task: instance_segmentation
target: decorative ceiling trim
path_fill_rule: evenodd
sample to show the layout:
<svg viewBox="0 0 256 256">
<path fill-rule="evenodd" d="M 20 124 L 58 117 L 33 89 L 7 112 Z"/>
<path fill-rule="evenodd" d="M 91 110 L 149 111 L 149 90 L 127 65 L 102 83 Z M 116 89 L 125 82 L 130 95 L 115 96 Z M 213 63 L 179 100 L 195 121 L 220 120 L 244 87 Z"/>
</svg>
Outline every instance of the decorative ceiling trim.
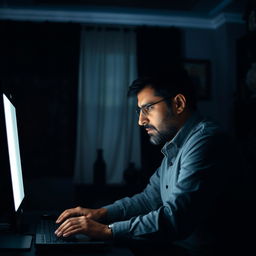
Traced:
<svg viewBox="0 0 256 256">
<path fill-rule="evenodd" d="M 0 19 L 4 20 L 25 21 L 46 22 L 44 21 L 55 22 L 65 22 L 86 23 L 105 24 L 132 25 L 137 26 L 142 25 L 165 26 L 171 26 L 192 28 L 215 29 L 226 23 L 244 23 L 241 15 L 223 13 L 213 18 L 190 17 L 182 15 L 172 14 L 162 14 L 132 13 L 120 13 L 108 11 L 82 10 L 68 10 L 46 9 L 29 9 L 7 8 L 0 8 Z"/>
<path fill-rule="evenodd" d="M 226 6 L 227 7 L 230 3 L 231 4 L 233 0 L 221 0 L 223 1 L 219 1 L 221 2 L 215 6 L 216 7 L 212 9 L 209 13 L 210 16 L 217 15 L 217 14 L 222 12 Z"/>
</svg>

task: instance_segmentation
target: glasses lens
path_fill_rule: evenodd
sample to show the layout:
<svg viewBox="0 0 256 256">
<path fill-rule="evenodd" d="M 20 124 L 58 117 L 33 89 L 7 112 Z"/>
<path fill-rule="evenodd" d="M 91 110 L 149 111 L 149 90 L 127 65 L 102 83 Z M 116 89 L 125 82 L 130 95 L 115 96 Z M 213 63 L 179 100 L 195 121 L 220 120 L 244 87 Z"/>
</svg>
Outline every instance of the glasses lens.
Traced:
<svg viewBox="0 0 256 256">
<path fill-rule="evenodd" d="M 137 115 L 140 116 L 141 109 L 138 107 L 137 106 L 136 111 Z"/>
</svg>

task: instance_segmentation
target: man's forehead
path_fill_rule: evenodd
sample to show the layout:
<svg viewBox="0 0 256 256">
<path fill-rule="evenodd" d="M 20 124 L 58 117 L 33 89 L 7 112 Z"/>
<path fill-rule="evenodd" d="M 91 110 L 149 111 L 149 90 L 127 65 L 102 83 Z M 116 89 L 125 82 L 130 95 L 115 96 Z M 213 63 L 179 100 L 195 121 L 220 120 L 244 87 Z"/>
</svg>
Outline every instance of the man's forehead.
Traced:
<svg viewBox="0 0 256 256">
<path fill-rule="evenodd" d="M 144 87 L 137 95 L 137 98 L 140 99 L 146 97 L 156 97 L 155 94 L 155 89 L 150 86 L 148 86 Z"/>
<path fill-rule="evenodd" d="M 155 89 L 150 86 L 148 86 L 144 88 L 137 94 L 138 104 L 140 106 L 142 106 L 150 103 L 161 98 L 160 96 L 156 96 L 155 93 Z"/>
</svg>

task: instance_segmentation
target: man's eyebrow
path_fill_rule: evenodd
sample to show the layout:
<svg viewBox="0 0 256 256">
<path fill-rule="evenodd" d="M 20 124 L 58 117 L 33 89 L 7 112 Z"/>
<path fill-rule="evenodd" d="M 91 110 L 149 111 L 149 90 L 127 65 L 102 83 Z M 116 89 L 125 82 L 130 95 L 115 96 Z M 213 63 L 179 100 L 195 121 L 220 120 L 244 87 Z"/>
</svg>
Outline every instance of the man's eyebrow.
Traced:
<svg viewBox="0 0 256 256">
<path fill-rule="evenodd" d="M 142 108 L 152 104 L 154 102 L 148 102 L 148 103 L 141 105 L 142 106 L 138 108 Z"/>
</svg>

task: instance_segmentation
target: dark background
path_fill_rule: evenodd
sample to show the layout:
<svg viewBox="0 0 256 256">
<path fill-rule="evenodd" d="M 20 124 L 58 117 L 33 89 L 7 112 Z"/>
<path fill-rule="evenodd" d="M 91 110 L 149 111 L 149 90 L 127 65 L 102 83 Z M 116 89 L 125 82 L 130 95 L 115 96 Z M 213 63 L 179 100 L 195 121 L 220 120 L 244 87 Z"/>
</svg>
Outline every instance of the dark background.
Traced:
<svg viewBox="0 0 256 256">
<path fill-rule="evenodd" d="M 76 106 L 77 93 L 79 53 L 79 40 L 80 26 L 76 24 L 48 23 L 18 22 L 5 21 L 0 23 L 0 29 L 3 33 L 1 39 L 1 78 L 3 87 L 10 91 L 14 98 L 16 105 L 17 116 L 19 125 L 20 141 L 20 146 L 23 162 L 23 172 L 25 177 L 56 176 L 72 176 L 73 172 L 75 144 L 76 122 L 76 118 L 77 104 Z"/>
</svg>

